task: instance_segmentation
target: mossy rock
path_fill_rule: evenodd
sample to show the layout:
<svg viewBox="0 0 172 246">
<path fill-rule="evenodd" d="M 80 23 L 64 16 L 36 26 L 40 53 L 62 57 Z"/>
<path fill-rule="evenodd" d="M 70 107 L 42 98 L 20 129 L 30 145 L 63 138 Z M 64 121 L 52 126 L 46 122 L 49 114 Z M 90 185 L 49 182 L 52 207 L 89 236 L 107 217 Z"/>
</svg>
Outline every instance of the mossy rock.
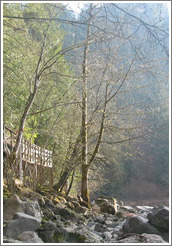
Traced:
<svg viewBox="0 0 172 246">
<path fill-rule="evenodd" d="M 39 186 L 36 188 L 36 192 L 40 193 L 42 195 L 50 194 L 52 191 L 52 189 L 50 187 L 46 186 Z"/>
<path fill-rule="evenodd" d="M 86 220 L 87 219 L 83 216 L 77 213 L 71 209 L 67 207 L 66 207 L 64 208 L 63 208 L 59 210 L 59 213 L 64 220 L 71 220 L 75 221 L 79 220 L 78 221 L 80 220 L 85 222 Z"/>
<path fill-rule="evenodd" d="M 13 195 L 12 194 L 9 190 L 4 188 L 3 191 L 3 198 L 9 198 Z"/>
<path fill-rule="evenodd" d="M 53 240 L 55 243 L 65 243 L 66 242 L 65 238 L 63 234 L 59 234 L 59 233 L 55 231 L 54 233 Z"/>
<path fill-rule="evenodd" d="M 65 198 L 61 196 L 57 196 L 57 197 L 60 201 L 62 203 L 66 203 L 67 202 Z"/>
<path fill-rule="evenodd" d="M 56 196 L 55 196 L 52 201 L 53 201 L 54 204 L 61 204 L 61 203 L 60 199 Z"/>
</svg>

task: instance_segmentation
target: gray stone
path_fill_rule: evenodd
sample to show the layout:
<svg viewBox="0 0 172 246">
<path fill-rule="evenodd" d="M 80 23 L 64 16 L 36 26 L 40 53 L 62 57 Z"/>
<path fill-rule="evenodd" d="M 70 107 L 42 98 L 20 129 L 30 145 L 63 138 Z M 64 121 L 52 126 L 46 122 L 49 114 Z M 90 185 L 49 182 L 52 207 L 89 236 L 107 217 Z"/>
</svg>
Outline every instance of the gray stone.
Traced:
<svg viewBox="0 0 172 246">
<path fill-rule="evenodd" d="M 140 234 L 144 233 L 153 234 L 160 234 L 160 232 L 154 227 L 150 224 L 148 220 L 139 216 L 132 216 L 128 218 L 123 225 L 122 229 L 124 234 L 131 233 L 135 233 Z"/>
<path fill-rule="evenodd" d="M 35 232 L 31 231 L 26 231 L 22 233 L 22 234 L 17 237 L 18 240 L 23 241 L 30 243 L 43 243 L 43 242 Z"/>
<path fill-rule="evenodd" d="M 92 232 L 87 228 L 84 226 L 80 226 L 78 227 L 72 231 L 68 233 L 67 238 L 67 242 L 78 243 L 101 243 L 105 241 L 99 236 Z"/>
<path fill-rule="evenodd" d="M 64 225 L 63 223 L 55 223 L 51 221 L 46 221 L 42 223 L 40 229 L 39 227 L 38 234 L 40 238 L 41 238 L 44 243 L 55 243 L 64 242 L 64 237 L 62 231 L 62 229 Z"/>
<path fill-rule="evenodd" d="M 18 212 L 23 212 L 24 214 L 24 201 L 23 203 L 17 195 L 16 195 L 12 197 L 11 197 L 4 206 L 3 209 L 3 219 L 7 221 L 8 221 L 12 220 L 15 213 Z"/>
<path fill-rule="evenodd" d="M 108 202 L 105 202 L 101 204 L 100 207 L 100 212 L 111 214 L 115 214 L 116 213 L 114 205 L 112 205 L 112 204 Z"/>
<path fill-rule="evenodd" d="M 81 206 L 77 206 L 74 210 L 75 212 L 80 213 L 86 214 L 88 210 L 86 207 Z"/>
<path fill-rule="evenodd" d="M 120 209 L 121 210 L 127 211 L 131 213 L 135 213 L 136 211 L 133 207 L 129 206 L 121 206 Z"/>
<path fill-rule="evenodd" d="M 106 226 L 98 223 L 96 223 L 94 230 L 100 232 L 104 232 L 106 230 Z"/>
<path fill-rule="evenodd" d="M 105 218 L 104 215 L 96 215 L 94 219 L 94 221 L 100 223 L 104 223 L 105 222 Z"/>
<path fill-rule="evenodd" d="M 37 219 L 41 221 L 42 217 L 40 207 L 38 202 L 36 201 L 33 201 L 29 202 L 25 202 L 24 205 L 24 212 L 27 214 L 37 218 Z"/>
<path fill-rule="evenodd" d="M 106 231 L 103 233 L 105 237 L 105 240 L 110 241 L 112 237 L 112 234 L 108 231 Z"/>
<path fill-rule="evenodd" d="M 108 220 L 107 221 L 106 219 L 105 224 L 108 228 L 108 226 L 112 227 L 111 226 L 113 222 L 114 221 Z"/>
<path fill-rule="evenodd" d="M 108 202 L 108 200 L 104 198 L 98 198 L 95 200 L 95 204 L 100 206 L 102 203 L 107 202 Z"/>
<path fill-rule="evenodd" d="M 3 236 L 3 243 L 8 243 L 12 244 L 10 243 L 14 244 L 13 243 L 18 244 L 21 243 L 19 244 L 23 243 L 27 243 L 28 242 L 16 240 L 5 236 Z"/>
<path fill-rule="evenodd" d="M 12 197 L 11 197 L 4 206 L 3 214 L 4 216 L 4 220 L 9 221 L 13 219 L 14 214 L 18 212 L 25 213 L 32 216 L 37 218 L 37 219 L 41 221 L 41 212 L 40 207 L 37 201 L 33 201 L 29 202 L 29 201 L 24 202 L 16 195 Z"/>
<path fill-rule="evenodd" d="M 154 208 L 150 206 L 136 206 L 136 208 L 139 212 L 143 213 L 145 212 L 149 212 Z"/>
<path fill-rule="evenodd" d="M 126 244 L 131 243 L 166 243 L 168 242 L 164 241 L 160 235 L 150 234 L 149 234 L 144 233 L 140 235 L 134 234 L 136 235 L 131 235 L 128 237 L 121 239 L 116 242 L 120 243 L 128 243 Z"/>
<path fill-rule="evenodd" d="M 14 220 L 8 221 L 4 230 L 4 235 L 8 237 L 10 237 L 16 239 L 18 235 L 22 234 L 25 231 L 35 231 L 39 228 L 40 224 L 40 221 L 36 218 L 32 216 L 22 213 L 16 213 L 14 216 Z"/>
<path fill-rule="evenodd" d="M 88 228 L 92 231 L 96 230 L 95 229 L 95 227 L 96 223 L 94 222 L 89 222 L 87 225 Z"/>
<path fill-rule="evenodd" d="M 149 213 L 148 213 L 147 217 L 151 224 L 157 228 L 161 230 L 163 230 L 168 231 L 169 227 L 169 208 L 165 206 L 159 206 L 161 207 L 156 207 Z"/>
<path fill-rule="evenodd" d="M 63 208 L 59 210 L 59 213 L 64 220 L 71 220 L 75 221 L 79 220 L 84 221 L 86 220 L 83 216 L 77 213 L 69 208 L 65 207 L 67 208 Z"/>
</svg>

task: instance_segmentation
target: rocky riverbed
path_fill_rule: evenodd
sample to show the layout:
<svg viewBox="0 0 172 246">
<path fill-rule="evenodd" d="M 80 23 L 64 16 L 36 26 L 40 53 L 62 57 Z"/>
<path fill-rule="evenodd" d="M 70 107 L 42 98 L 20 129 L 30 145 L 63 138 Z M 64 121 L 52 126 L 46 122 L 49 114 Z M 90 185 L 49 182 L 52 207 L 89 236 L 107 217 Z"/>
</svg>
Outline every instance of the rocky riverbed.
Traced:
<svg viewBox="0 0 172 246">
<path fill-rule="evenodd" d="M 4 243 L 107 243 L 167 243 L 169 240 L 169 208 L 165 206 L 152 207 L 150 206 L 137 206 L 133 207 L 125 205 L 113 198 L 104 197 L 100 197 L 91 203 L 91 207 L 87 208 L 83 203 L 79 202 L 77 198 L 63 195 L 48 191 L 36 193 L 31 191 L 26 190 L 21 192 L 21 194 L 12 196 L 4 199 L 3 223 L 4 227 Z"/>
</svg>

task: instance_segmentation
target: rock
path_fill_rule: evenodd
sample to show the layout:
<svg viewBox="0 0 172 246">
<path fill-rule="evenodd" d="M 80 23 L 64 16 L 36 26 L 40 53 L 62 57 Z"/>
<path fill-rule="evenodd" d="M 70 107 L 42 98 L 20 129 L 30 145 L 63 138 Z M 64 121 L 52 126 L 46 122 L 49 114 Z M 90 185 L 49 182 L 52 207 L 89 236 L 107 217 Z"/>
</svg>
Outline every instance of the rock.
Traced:
<svg viewBox="0 0 172 246">
<path fill-rule="evenodd" d="M 3 211 L 3 219 L 7 221 L 8 221 L 12 220 L 15 213 L 18 212 L 24 212 L 24 207 L 23 203 L 17 195 L 16 195 L 12 197 L 11 197 L 4 206 Z"/>
<path fill-rule="evenodd" d="M 121 205 L 120 210 L 127 211 L 131 213 L 135 213 L 136 211 L 133 207 L 129 206 L 122 206 Z"/>
<path fill-rule="evenodd" d="M 160 235 L 150 234 L 142 233 L 144 234 L 138 235 L 139 234 L 131 235 L 130 236 L 123 239 L 118 240 L 117 242 L 120 243 L 128 243 L 126 244 L 131 243 L 166 243 L 168 242 L 164 241 Z"/>
<path fill-rule="evenodd" d="M 114 213 L 116 212 L 114 206 L 108 202 L 105 202 L 101 204 L 100 207 L 100 212 L 112 214 L 116 214 Z"/>
<path fill-rule="evenodd" d="M 143 213 L 145 212 L 149 212 L 154 208 L 150 206 L 136 206 L 136 208 L 139 212 Z"/>
<path fill-rule="evenodd" d="M 44 243 L 56 243 L 65 242 L 65 239 L 62 232 L 62 229 L 64 225 L 63 222 L 55 223 L 51 221 L 44 221 L 41 225 L 41 226 L 38 231 L 38 234 L 40 238 L 41 238 Z"/>
<path fill-rule="evenodd" d="M 101 243 L 105 241 L 101 238 L 101 237 L 90 231 L 89 230 L 89 229 L 84 226 L 80 226 L 76 228 L 72 231 L 68 233 L 67 238 L 67 242 L 78 243 Z"/>
<path fill-rule="evenodd" d="M 120 200 L 118 200 L 117 203 L 118 206 L 121 207 L 119 206 L 124 206 L 124 202 Z"/>
<path fill-rule="evenodd" d="M 53 201 L 54 204 L 58 204 L 56 203 L 60 204 L 61 202 L 58 197 L 54 197 L 52 201 Z"/>
<path fill-rule="evenodd" d="M 91 207 L 92 211 L 99 213 L 100 211 L 100 207 L 96 205 L 95 205 Z"/>
<path fill-rule="evenodd" d="M 42 217 L 40 207 L 38 202 L 36 201 L 32 201 L 30 202 L 24 202 L 24 212 L 27 214 L 37 218 L 37 219 L 41 221 Z"/>
<path fill-rule="evenodd" d="M 5 236 L 3 236 L 3 243 L 8 243 L 9 245 L 9 243 L 11 244 L 15 243 L 16 244 L 26 243 L 28 242 L 16 240 Z"/>
<path fill-rule="evenodd" d="M 122 229 L 124 234 L 131 233 L 135 233 L 140 234 L 144 233 L 153 234 L 160 234 L 160 232 L 154 227 L 150 224 L 148 220 L 139 216 L 132 216 L 127 219 L 123 225 Z"/>
<path fill-rule="evenodd" d="M 98 198 L 95 200 L 95 204 L 99 206 L 103 203 L 106 202 L 108 202 L 108 200 L 104 198 Z"/>
<path fill-rule="evenodd" d="M 157 228 L 161 230 L 163 230 L 168 231 L 169 229 L 169 208 L 165 206 L 159 206 L 161 207 L 156 207 L 149 213 L 148 213 L 147 217 L 151 224 Z"/>
<path fill-rule="evenodd" d="M 112 234 L 108 231 L 106 231 L 102 234 L 104 234 L 105 240 L 110 241 L 112 237 Z"/>
<path fill-rule="evenodd" d="M 45 208 L 43 211 L 43 219 L 46 220 L 52 220 L 52 221 L 57 219 L 57 217 L 54 213 L 52 209 L 48 208 Z"/>
<path fill-rule="evenodd" d="M 105 224 L 107 227 L 111 227 L 111 226 L 113 222 L 114 221 L 108 220 L 107 221 L 106 219 Z"/>
<path fill-rule="evenodd" d="M 32 216 L 37 218 L 37 219 L 41 221 L 41 212 L 40 207 L 37 201 L 33 201 L 29 202 L 30 201 L 24 202 L 16 195 L 12 197 L 11 197 L 4 206 L 4 210 L 3 212 L 4 216 L 4 220 L 9 221 L 13 219 L 14 214 L 18 212 L 25 213 Z"/>
<path fill-rule="evenodd" d="M 106 226 L 98 223 L 96 223 L 95 228 L 94 230 L 99 232 L 103 232 L 106 231 Z"/>
<path fill-rule="evenodd" d="M 88 228 L 92 231 L 96 230 L 95 229 L 95 227 L 96 223 L 94 222 L 89 222 L 87 225 Z"/>
<path fill-rule="evenodd" d="M 69 201 L 69 202 L 66 203 L 66 206 L 72 209 L 76 208 L 75 207 L 73 203 Z"/>
<path fill-rule="evenodd" d="M 40 220 L 32 216 L 22 213 L 16 213 L 14 216 L 14 220 L 7 222 L 6 227 L 4 229 L 4 235 L 12 238 L 17 239 L 17 236 L 21 234 L 25 231 L 35 231 L 39 228 L 40 224 Z"/>
<path fill-rule="evenodd" d="M 80 206 L 79 202 L 75 201 L 71 201 L 71 203 L 75 206 L 73 207 L 77 207 Z"/>
<path fill-rule="evenodd" d="M 86 214 L 88 210 L 87 208 L 82 206 L 79 206 L 75 208 L 74 211 L 78 213 L 81 213 Z"/>
<path fill-rule="evenodd" d="M 64 197 L 60 196 L 56 196 L 57 199 L 61 201 L 60 202 L 64 204 L 67 203 L 66 199 Z"/>
<path fill-rule="evenodd" d="M 64 220 L 74 220 L 74 221 L 78 220 L 85 221 L 86 219 L 81 215 L 77 213 L 69 208 L 65 207 L 67 208 L 64 208 L 60 209 L 59 213 Z"/>
<path fill-rule="evenodd" d="M 101 223 L 101 224 L 105 222 L 105 218 L 104 215 L 99 214 L 101 215 L 98 214 L 96 215 L 95 215 L 93 219 L 94 219 L 95 222 Z"/>
<path fill-rule="evenodd" d="M 38 236 L 35 232 L 31 231 L 26 231 L 24 232 L 16 238 L 19 239 L 17 240 L 24 241 L 30 243 L 43 243 L 43 242 Z"/>
<path fill-rule="evenodd" d="M 55 206 L 53 202 L 51 202 L 53 201 L 47 198 L 44 198 L 45 202 L 45 206 L 51 208 L 52 210 Z"/>
</svg>

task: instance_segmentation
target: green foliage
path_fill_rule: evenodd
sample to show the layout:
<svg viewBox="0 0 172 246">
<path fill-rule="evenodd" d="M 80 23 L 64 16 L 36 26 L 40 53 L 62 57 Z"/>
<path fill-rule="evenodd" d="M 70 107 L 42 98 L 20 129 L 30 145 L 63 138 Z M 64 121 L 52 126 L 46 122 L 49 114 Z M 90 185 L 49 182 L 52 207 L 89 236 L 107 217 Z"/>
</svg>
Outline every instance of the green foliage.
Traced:
<svg viewBox="0 0 172 246">
<path fill-rule="evenodd" d="M 37 124 L 37 119 L 36 121 L 35 116 L 31 116 L 33 117 L 30 117 L 27 121 L 25 125 L 24 134 L 23 132 L 23 137 L 32 143 L 34 143 L 34 142 L 37 137 L 38 133 L 36 132 L 35 131 Z"/>
</svg>

